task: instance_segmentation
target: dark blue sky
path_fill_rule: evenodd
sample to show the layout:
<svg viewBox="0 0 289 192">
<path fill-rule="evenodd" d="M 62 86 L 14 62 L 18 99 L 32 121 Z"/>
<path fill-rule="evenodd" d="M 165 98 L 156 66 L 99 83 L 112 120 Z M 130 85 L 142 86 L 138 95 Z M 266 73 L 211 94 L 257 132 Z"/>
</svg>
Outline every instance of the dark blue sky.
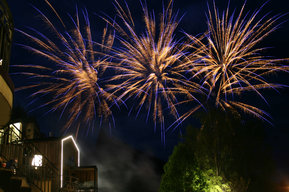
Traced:
<svg viewBox="0 0 289 192">
<path fill-rule="evenodd" d="M 166 159 L 171 153 L 173 147 L 178 141 L 178 132 L 167 135 L 167 143 L 166 148 L 162 145 L 159 132 L 154 132 L 153 125 L 149 123 L 147 124 L 141 118 L 136 120 L 134 116 L 127 117 L 127 113 L 121 113 L 117 112 L 116 119 L 116 125 L 112 130 L 112 135 L 129 144 L 141 150 L 151 153 L 159 158 Z M 271 91 L 265 93 L 265 97 L 269 100 L 270 106 L 263 107 L 272 115 L 274 126 L 268 128 L 271 139 L 276 155 L 282 164 L 289 160 L 289 141 L 289 101 L 289 89 L 283 89 L 279 94 Z M 184 30 L 195 35 L 204 32 L 206 28 L 207 1 L 201 0 L 175 0 L 174 6 L 175 10 L 179 10 L 179 16 L 184 15 L 179 27 L 179 31 Z M 104 13 L 114 18 L 115 11 L 112 4 L 113 0 L 80 0 L 76 1 L 68 0 L 50 0 L 55 8 L 61 14 L 69 13 L 73 15 L 75 11 L 75 2 L 81 7 L 86 7 L 91 17 L 92 26 L 98 31 L 102 31 L 103 23 L 97 15 L 104 15 Z M 30 0 L 7 0 L 11 10 L 14 20 L 15 28 L 25 30 L 25 27 L 32 27 L 38 30 L 45 29 L 32 5 L 45 12 L 48 9 L 43 0 L 36 1 Z M 278 30 L 265 39 L 265 45 L 272 47 L 267 53 L 272 56 L 282 58 L 289 57 L 289 22 L 285 22 Z M 36 117 L 42 131 L 46 133 L 58 130 L 63 124 L 63 120 L 59 120 L 59 113 L 52 113 L 46 114 L 47 108 L 29 113 Z M 42 62 L 41 60 L 28 53 L 16 44 L 25 42 L 19 34 L 15 31 L 14 36 L 14 43 L 12 51 L 11 65 L 36 63 Z M 273 0 L 268 3 L 260 14 L 270 12 L 272 15 L 280 13 L 287 13 L 289 10 L 289 2 L 282 0 Z M 21 105 L 28 111 L 33 109 L 32 105 L 27 104 L 32 100 L 27 98 L 30 93 L 29 91 L 15 93 L 15 105 Z M 141 20 L 139 13 L 140 8 L 138 0 L 127 0 L 134 13 L 137 20 Z M 256 10 L 265 2 L 260 0 L 247 0 L 246 10 Z M 80 141 L 84 147 L 94 144 L 97 137 L 97 133 L 93 133 L 89 138 L 85 137 L 80 138 Z M 157 12 L 162 6 L 162 1 L 152 0 L 148 0 L 148 5 Z M 289 79 L 285 74 L 274 77 L 277 80 L 283 79 L 281 81 L 289 86 Z M 231 8 L 238 8 L 244 3 L 238 0 L 231 0 Z M 215 0 L 218 7 L 225 9 L 227 5 L 227 1 L 221 0 Z M 24 79 L 20 79 L 12 75 L 16 87 L 19 87 Z M 191 122 L 186 121 L 182 127 L 184 127 Z M 281 20 L 289 20 L 288 15 Z M 213 1 L 208 1 L 211 6 Z M 38 104 L 42 102 L 39 99 Z"/>
</svg>

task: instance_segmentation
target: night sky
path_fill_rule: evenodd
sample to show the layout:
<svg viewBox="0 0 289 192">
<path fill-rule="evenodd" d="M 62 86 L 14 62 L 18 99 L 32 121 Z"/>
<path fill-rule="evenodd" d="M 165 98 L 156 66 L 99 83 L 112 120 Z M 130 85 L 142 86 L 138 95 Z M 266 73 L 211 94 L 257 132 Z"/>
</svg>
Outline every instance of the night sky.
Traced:
<svg viewBox="0 0 289 192">
<path fill-rule="evenodd" d="M 146 123 L 142 116 L 136 119 L 134 115 L 128 116 L 126 111 L 116 111 L 115 116 L 116 124 L 111 130 L 105 126 L 88 135 L 83 135 L 78 138 L 80 145 L 83 150 L 82 158 L 84 163 L 97 163 L 102 174 L 113 179 L 114 184 L 122 182 L 118 179 L 122 176 L 109 173 L 118 168 L 121 172 L 129 172 L 127 176 L 130 178 L 137 168 L 142 167 L 139 171 L 139 177 L 154 181 L 159 181 L 159 171 L 151 167 L 156 166 L 154 158 L 166 161 L 168 157 L 171 153 L 174 145 L 179 141 L 179 131 L 169 133 L 166 137 L 166 145 L 164 146 L 160 139 L 160 134 L 158 131 L 154 132 L 153 123 L 151 122 Z M 267 131 L 269 136 L 268 141 L 272 144 L 276 161 L 280 170 L 280 174 L 287 174 L 289 179 L 289 149 L 289 88 L 279 90 L 279 93 L 272 91 L 267 91 L 263 93 L 269 102 L 270 106 L 262 104 L 260 106 L 270 113 L 273 118 L 273 126 L 266 126 Z M 92 27 L 96 34 L 100 34 L 104 26 L 104 23 L 99 16 L 108 15 L 113 18 L 115 14 L 112 0 L 80 0 L 76 1 L 68 0 L 49 1 L 59 13 L 65 16 L 69 13 L 74 16 L 76 3 L 81 8 L 87 8 L 90 18 Z M 207 3 L 211 6 L 213 1 L 195 0 L 175 0 L 174 5 L 174 10 L 179 10 L 179 16 L 183 16 L 177 31 L 177 35 L 182 35 L 182 30 L 195 35 L 202 33 L 206 30 L 206 23 Z M 57 137 L 60 134 L 58 130 L 64 125 L 65 118 L 59 120 L 59 112 L 51 113 L 46 113 L 49 109 L 46 108 L 37 110 L 32 110 L 38 105 L 45 101 L 39 100 L 32 104 L 29 91 L 15 92 L 15 106 L 21 106 L 32 116 L 36 118 L 42 132 L 48 135 L 48 132 L 53 132 Z M 15 28 L 20 29 L 25 31 L 25 27 L 32 27 L 38 30 L 45 30 L 45 26 L 41 21 L 32 5 L 49 14 L 48 8 L 42 0 L 37 1 L 29 0 L 7 0 L 13 16 Z M 280 58 L 289 58 L 289 21 L 288 23 L 289 15 L 285 15 L 280 21 L 285 21 L 279 28 L 264 40 L 264 45 L 271 48 L 264 54 Z M 45 62 L 16 44 L 25 42 L 18 32 L 14 31 L 14 43 L 12 48 L 11 65 L 26 64 Z M 263 15 L 269 12 L 273 15 L 281 13 L 284 14 L 289 12 L 289 1 L 279 0 L 273 0 L 268 2 L 259 15 Z M 139 1 L 135 0 L 126 0 L 133 12 L 136 21 L 141 22 L 140 8 Z M 247 0 L 245 11 L 253 11 L 260 7 L 266 1 L 260 0 Z M 147 0 L 148 7 L 154 9 L 157 14 L 162 6 L 162 1 L 158 0 Z M 273 78 L 275 82 L 281 82 L 289 86 L 289 79 L 288 74 L 278 74 Z M 15 69 L 11 67 L 10 72 L 16 88 L 19 87 L 25 79 L 21 79 L 13 74 Z M 244 1 L 235 0 L 231 0 L 230 6 L 232 10 L 236 8 L 238 10 Z M 221 9 L 225 9 L 227 5 L 227 1 L 221 0 L 215 0 L 217 6 Z M 114 190 L 109 181 L 103 180 L 101 184 L 103 188 Z M 189 124 L 196 124 L 192 119 L 184 122 L 180 128 L 181 130 Z M 158 183 L 151 182 L 151 187 L 148 191 L 154 191 L 157 187 Z M 117 155 L 118 163 L 109 157 Z M 143 174 L 148 169 L 148 175 Z M 125 183 L 121 187 L 126 188 Z M 128 185 L 131 180 L 127 180 Z M 142 152 L 147 155 L 139 154 Z"/>
</svg>

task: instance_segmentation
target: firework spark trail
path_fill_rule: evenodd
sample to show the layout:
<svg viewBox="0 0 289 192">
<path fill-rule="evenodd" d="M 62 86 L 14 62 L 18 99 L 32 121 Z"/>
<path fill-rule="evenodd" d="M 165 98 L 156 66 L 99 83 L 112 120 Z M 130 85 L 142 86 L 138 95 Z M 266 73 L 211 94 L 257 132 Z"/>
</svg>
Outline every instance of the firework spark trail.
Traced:
<svg viewBox="0 0 289 192">
<path fill-rule="evenodd" d="M 137 115 L 145 105 L 147 108 L 147 117 L 152 114 L 156 130 L 156 124 L 159 123 L 161 128 L 162 138 L 164 140 L 165 132 L 165 126 L 164 121 L 167 109 L 176 119 L 179 116 L 175 104 L 179 95 L 183 95 L 197 101 L 192 92 L 201 92 L 197 84 L 187 80 L 184 75 L 187 69 L 185 54 L 185 47 L 181 42 L 174 40 L 174 34 L 179 22 L 177 14 L 173 14 L 173 3 L 171 0 L 166 8 L 163 8 L 159 23 L 156 21 L 154 12 L 149 12 L 146 4 L 141 2 L 143 14 L 145 30 L 143 33 L 139 33 L 136 29 L 135 23 L 128 5 L 122 6 L 115 0 L 115 6 L 120 23 L 113 19 L 106 19 L 116 30 L 119 36 L 116 36 L 120 42 L 121 47 L 117 49 L 115 57 L 120 62 L 116 62 L 114 67 L 118 72 L 112 80 L 120 83 L 109 86 L 114 92 L 119 94 L 119 99 L 128 100 L 137 100 Z"/>
<path fill-rule="evenodd" d="M 83 9 L 82 14 L 78 14 L 78 8 L 76 8 L 76 15 L 75 20 L 71 15 L 70 18 L 73 24 L 73 28 L 68 30 L 63 20 L 49 2 L 46 2 L 57 17 L 62 27 L 62 33 L 57 27 L 58 23 L 51 20 L 39 10 L 35 8 L 40 14 L 42 20 L 48 26 L 49 30 L 44 33 L 32 28 L 29 33 L 22 30 L 17 30 L 27 38 L 32 41 L 32 45 L 21 45 L 36 54 L 50 61 L 49 66 L 37 65 L 21 65 L 15 67 L 27 68 L 28 72 L 20 72 L 20 74 L 29 76 L 36 80 L 32 84 L 18 88 L 18 90 L 29 89 L 37 90 L 31 96 L 39 96 L 48 95 L 52 97 L 50 101 L 41 106 L 52 106 L 52 110 L 62 109 L 62 112 L 68 112 L 69 119 L 64 128 L 70 128 L 74 123 L 79 122 L 76 126 L 76 136 L 80 128 L 80 123 L 85 123 L 92 126 L 96 118 L 112 118 L 111 106 L 115 101 L 115 97 L 111 94 L 107 92 L 103 86 L 103 80 L 102 76 L 109 64 L 110 60 L 106 53 L 110 51 L 114 41 L 114 34 L 108 32 L 107 29 L 104 29 L 102 43 L 97 43 L 93 42 L 91 29 L 87 11 Z M 81 17 L 85 21 L 81 22 Z"/>
<path fill-rule="evenodd" d="M 258 48 L 257 45 L 267 36 L 280 26 L 281 22 L 277 23 L 283 15 L 276 15 L 272 17 L 265 16 L 258 19 L 261 8 L 250 15 L 244 13 L 245 3 L 242 7 L 238 15 L 229 15 L 229 6 L 225 12 L 220 15 L 214 3 L 213 13 L 209 7 L 208 22 L 208 31 L 203 37 L 199 38 L 186 34 L 191 41 L 188 47 L 193 50 L 190 56 L 191 62 L 192 79 L 196 78 L 203 85 L 208 88 L 208 99 L 213 101 L 215 106 L 224 110 L 229 109 L 235 111 L 240 110 L 253 115 L 268 122 L 269 114 L 256 107 L 238 100 L 238 96 L 246 91 L 253 91 L 267 103 L 259 89 L 274 89 L 284 87 L 284 85 L 271 83 L 266 80 L 265 76 L 281 71 L 288 72 L 288 66 L 283 65 L 287 59 L 275 59 L 271 57 L 265 56 L 261 53 L 267 48 Z M 186 119 L 191 114 L 190 110 L 179 119 Z"/>
</svg>

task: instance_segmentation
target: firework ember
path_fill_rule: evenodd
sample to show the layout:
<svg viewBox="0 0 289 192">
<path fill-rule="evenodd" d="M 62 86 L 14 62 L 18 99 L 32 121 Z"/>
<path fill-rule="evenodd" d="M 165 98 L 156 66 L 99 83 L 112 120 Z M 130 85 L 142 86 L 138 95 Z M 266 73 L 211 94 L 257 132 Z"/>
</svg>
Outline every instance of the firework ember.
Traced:
<svg viewBox="0 0 289 192">
<path fill-rule="evenodd" d="M 188 47 L 193 50 L 190 56 L 191 62 L 191 71 L 193 77 L 208 89 L 208 100 L 213 102 L 215 106 L 224 110 L 231 109 L 235 111 L 239 109 L 245 112 L 267 121 L 269 116 L 266 112 L 254 106 L 240 100 L 238 96 L 247 91 L 253 91 L 266 102 L 260 91 L 262 89 L 273 89 L 285 86 L 278 84 L 268 82 L 265 77 L 273 73 L 283 71 L 288 72 L 288 67 L 283 66 L 285 59 L 275 59 L 264 55 L 263 53 L 266 48 L 261 48 L 257 46 L 263 39 L 275 30 L 279 26 L 278 22 L 283 15 L 277 15 L 269 18 L 263 17 L 258 20 L 260 9 L 251 14 L 244 14 L 245 5 L 241 8 L 240 13 L 229 15 L 229 8 L 221 14 L 214 5 L 213 11 L 209 10 L 208 19 L 208 32 L 200 38 L 187 34 L 191 42 Z M 186 118 L 189 112 L 182 117 Z"/>
<path fill-rule="evenodd" d="M 76 18 L 70 17 L 73 25 L 68 28 L 67 25 L 53 7 L 47 2 L 51 9 L 58 18 L 57 22 L 51 20 L 39 10 L 35 8 L 40 14 L 42 20 L 47 24 L 48 28 L 44 33 L 32 28 L 30 32 L 18 30 L 30 40 L 32 45 L 21 45 L 47 60 L 49 64 L 27 65 L 16 66 L 23 68 L 28 68 L 30 72 L 22 72 L 19 74 L 31 76 L 34 81 L 29 85 L 21 87 L 17 90 L 26 89 L 31 89 L 36 90 L 31 96 L 49 95 L 51 100 L 44 105 L 52 106 L 52 110 L 60 109 L 68 113 L 69 119 L 66 124 L 65 128 L 69 128 L 73 123 L 78 121 L 87 123 L 91 125 L 98 116 L 100 119 L 112 117 L 111 105 L 115 102 L 115 97 L 106 91 L 104 85 L 102 76 L 109 64 L 110 60 L 106 53 L 109 52 L 113 44 L 114 38 L 113 34 L 104 29 L 102 43 L 95 43 L 92 39 L 92 32 L 87 11 L 83 10 L 81 15 L 76 7 Z M 77 127 L 78 132 L 80 124 L 78 122 Z M 61 31 L 58 27 L 60 23 Z"/>
</svg>

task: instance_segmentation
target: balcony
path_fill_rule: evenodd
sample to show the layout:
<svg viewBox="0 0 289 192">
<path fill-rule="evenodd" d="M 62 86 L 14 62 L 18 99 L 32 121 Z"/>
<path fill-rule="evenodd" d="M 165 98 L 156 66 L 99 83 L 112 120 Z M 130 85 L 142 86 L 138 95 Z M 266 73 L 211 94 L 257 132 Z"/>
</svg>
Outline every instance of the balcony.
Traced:
<svg viewBox="0 0 289 192">
<path fill-rule="evenodd" d="M 80 150 L 72 135 L 64 138 L 40 138 L 26 139 L 24 134 L 27 127 L 19 121 L 8 125 L 2 129 L 0 129 L 0 155 L 2 163 L 0 165 L 4 163 L 6 168 L 0 168 L 0 175 L 5 175 L 5 181 L 0 179 L 0 190 L 9 191 L 45 192 L 59 192 L 86 191 L 97 192 L 98 190 L 97 182 L 98 178 L 97 170 L 97 166 L 80 166 Z"/>
<path fill-rule="evenodd" d="M 5 72 L 0 64 L 0 128 L 7 124 L 9 120 L 12 107 L 13 99 L 13 91 L 14 89 L 13 84 L 11 80 L 6 71 Z"/>
</svg>

